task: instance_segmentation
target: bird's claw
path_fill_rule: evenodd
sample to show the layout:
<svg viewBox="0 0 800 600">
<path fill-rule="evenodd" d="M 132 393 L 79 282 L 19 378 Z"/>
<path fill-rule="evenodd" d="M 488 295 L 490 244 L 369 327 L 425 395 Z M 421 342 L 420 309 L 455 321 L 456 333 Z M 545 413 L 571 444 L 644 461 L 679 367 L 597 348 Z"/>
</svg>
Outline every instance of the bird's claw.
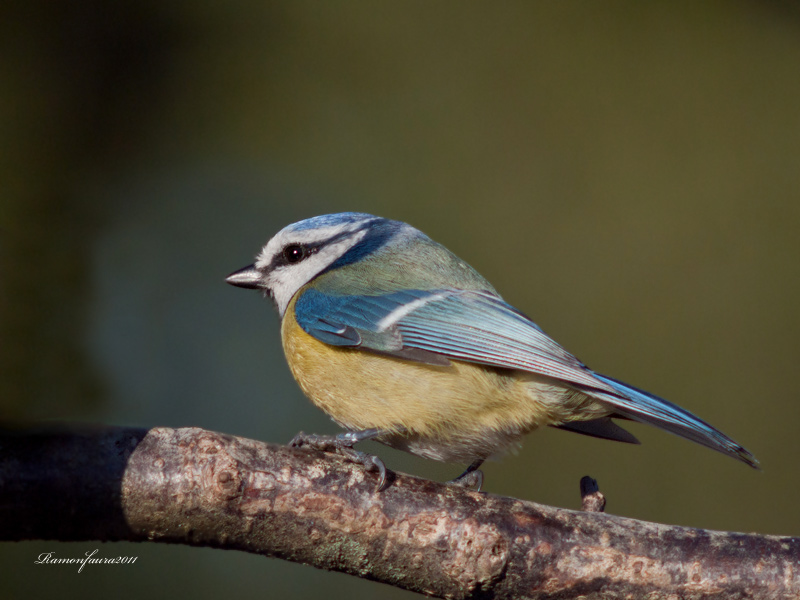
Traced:
<svg viewBox="0 0 800 600">
<path fill-rule="evenodd" d="M 353 445 L 362 440 L 357 433 L 350 432 L 334 436 L 314 434 L 307 434 L 300 432 L 290 441 L 289 446 L 297 448 L 306 447 L 321 451 L 339 454 L 351 462 L 362 465 L 367 471 L 379 473 L 379 480 L 375 491 L 380 492 L 387 488 L 389 481 L 388 470 L 380 458 L 354 449 Z"/>
<path fill-rule="evenodd" d="M 334 436 L 330 436 L 314 434 L 307 434 L 303 432 L 300 432 L 295 435 L 289 443 L 289 447 L 299 448 L 304 446 L 324 452 L 329 451 L 334 451 L 336 448 L 335 442 L 337 438 Z"/>
<path fill-rule="evenodd" d="M 469 489 L 474 489 L 474 491 L 480 492 L 482 487 L 484 478 L 482 470 L 473 470 L 464 473 L 458 477 L 448 482 L 450 484 Z"/>
<path fill-rule="evenodd" d="M 351 447 L 342 447 L 337 449 L 338 452 L 352 462 L 362 465 L 367 471 L 377 472 L 379 476 L 378 484 L 376 487 L 376 492 L 380 492 L 388 487 L 388 479 L 387 474 L 388 470 L 382 460 L 377 456 L 356 450 Z"/>
<path fill-rule="evenodd" d="M 475 489 L 475 491 L 480 492 L 482 487 L 484 478 L 483 473 L 479 468 L 485 460 L 482 458 L 478 458 L 472 462 L 466 470 L 459 476 L 448 483 L 471 489 Z"/>
</svg>

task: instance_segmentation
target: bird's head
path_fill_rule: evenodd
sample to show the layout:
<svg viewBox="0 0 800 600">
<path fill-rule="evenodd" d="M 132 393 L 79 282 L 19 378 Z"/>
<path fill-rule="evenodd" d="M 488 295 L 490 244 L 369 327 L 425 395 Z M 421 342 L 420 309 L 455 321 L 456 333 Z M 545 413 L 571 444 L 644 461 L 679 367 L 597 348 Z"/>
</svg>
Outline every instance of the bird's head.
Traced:
<svg viewBox="0 0 800 600">
<path fill-rule="evenodd" d="M 288 225 L 271 238 L 258 255 L 254 264 L 232 273 L 226 280 L 231 285 L 252 289 L 259 289 L 272 298 L 279 313 L 282 317 L 293 296 L 304 286 L 323 273 L 360 262 L 380 249 L 400 239 L 422 234 L 407 224 L 363 213 L 345 212 L 314 217 Z"/>
</svg>

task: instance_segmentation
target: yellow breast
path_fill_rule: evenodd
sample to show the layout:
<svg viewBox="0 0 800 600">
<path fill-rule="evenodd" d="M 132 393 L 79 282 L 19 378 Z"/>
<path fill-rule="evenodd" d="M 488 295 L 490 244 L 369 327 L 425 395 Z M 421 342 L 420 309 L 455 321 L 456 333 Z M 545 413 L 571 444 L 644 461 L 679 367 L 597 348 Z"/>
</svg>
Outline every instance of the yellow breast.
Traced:
<svg viewBox="0 0 800 600">
<path fill-rule="evenodd" d="M 442 460 L 465 461 L 488 456 L 502 450 L 523 434 L 539 426 L 563 422 L 569 416 L 564 414 L 564 407 L 586 397 L 569 391 L 534 373 L 514 371 L 455 361 L 449 366 L 434 366 L 381 355 L 353 348 L 334 347 L 320 342 L 302 330 L 294 318 L 294 300 L 285 313 L 281 329 L 283 346 L 291 371 L 306 395 L 335 421 L 349 430 L 380 429 L 395 433 L 381 441 L 427 457 Z"/>
</svg>

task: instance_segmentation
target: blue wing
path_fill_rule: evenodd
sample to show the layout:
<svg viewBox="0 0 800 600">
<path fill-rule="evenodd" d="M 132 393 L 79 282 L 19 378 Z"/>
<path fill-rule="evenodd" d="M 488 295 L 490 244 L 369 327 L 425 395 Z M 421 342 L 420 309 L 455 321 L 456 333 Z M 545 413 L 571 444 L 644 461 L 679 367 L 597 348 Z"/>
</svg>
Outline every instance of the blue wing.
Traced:
<svg viewBox="0 0 800 600">
<path fill-rule="evenodd" d="M 531 320 L 490 292 L 445 289 L 433 290 L 406 290 L 378 296 L 333 296 L 310 289 L 301 295 L 295 306 L 296 320 L 305 331 L 319 340 L 332 345 L 357 347 L 408 358 L 411 350 L 426 358 L 430 355 L 500 367 L 530 371 L 565 381 L 578 386 L 616 393 L 613 387 L 595 377 L 593 372 L 544 333 Z"/>
<path fill-rule="evenodd" d="M 752 454 L 724 434 L 682 408 L 656 396 L 592 371 L 548 336 L 526 316 L 490 292 L 448 289 L 428 290 L 406 290 L 380 295 L 336 296 L 310 289 L 301 294 L 295 305 L 295 315 L 299 325 L 309 334 L 327 344 L 346 347 L 354 347 L 436 365 L 447 365 L 451 359 L 533 372 L 566 382 L 605 403 L 616 416 L 650 424 L 736 458 L 754 467 L 758 465 Z M 595 422 L 588 421 L 583 428 L 568 423 L 565 428 L 602 437 L 636 442 L 635 438 L 612 424 L 628 438 L 609 427 L 608 418 Z"/>
</svg>

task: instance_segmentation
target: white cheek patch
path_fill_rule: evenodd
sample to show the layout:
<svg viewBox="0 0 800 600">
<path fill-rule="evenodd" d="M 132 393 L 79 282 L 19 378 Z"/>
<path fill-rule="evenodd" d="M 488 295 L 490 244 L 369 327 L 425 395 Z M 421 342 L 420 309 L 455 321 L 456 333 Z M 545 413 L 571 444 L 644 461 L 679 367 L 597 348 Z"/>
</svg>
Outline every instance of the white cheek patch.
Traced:
<svg viewBox="0 0 800 600">
<path fill-rule="evenodd" d="M 367 232 L 363 229 L 350 236 L 344 238 L 337 242 L 325 246 L 315 253 L 298 263 L 282 266 L 275 269 L 267 275 L 266 280 L 267 286 L 271 291 L 280 315 L 283 316 L 289 303 L 298 290 L 327 268 L 363 239 Z M 292 240 L 278 240 L 278 235 L 269 242 L 259 257 L 257 264 L 269 265 L 276 253 L 280 252 L 285 245 L 292 242 L 313 245 L 315 240 L 309 236 L 301 238 L 295 234 Z M 326 235 L 313 236 L 318 242 L 332 237 L 330 230 Z M 340 234 L 348 231 L 338 227 L 325 229 L 334 230 L 333 235 Z M 270 247 L 276 241 L 280 243 L 279 248 L 270 253 Z M 323 233 L 323 229 L 313 233 Z"/>
</svg>

